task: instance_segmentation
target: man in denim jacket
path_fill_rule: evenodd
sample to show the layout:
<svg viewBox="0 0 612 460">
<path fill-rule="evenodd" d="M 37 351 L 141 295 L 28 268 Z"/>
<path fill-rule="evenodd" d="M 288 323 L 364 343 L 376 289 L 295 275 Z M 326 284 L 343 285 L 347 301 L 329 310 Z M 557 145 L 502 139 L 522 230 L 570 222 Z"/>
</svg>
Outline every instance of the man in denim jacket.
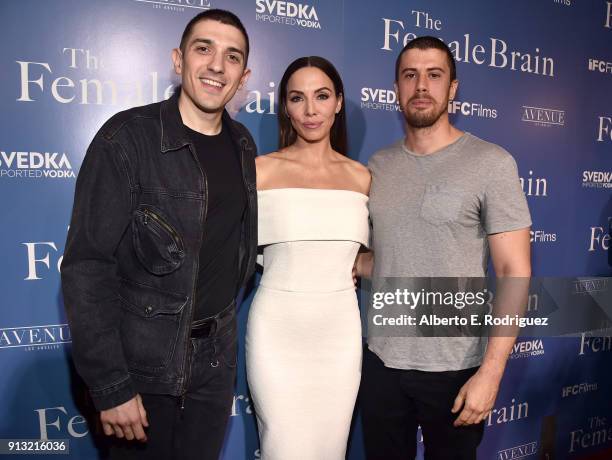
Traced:
<svg viewBox="0 0 612 460">
<path fill-rule="evenodd" d="M 195 17 L 186 27 L 179 48 L 173 50 L 174 69 L 183 81 L 181 87 L 169 100 L 120 112 L 103 125 L 90 145 L 78 177 L 72 218 L 62 268 L 62 288 L 73 340 L 73 361 L 89 388 L 106 434 L 115 437 L 110 449 L 112 458 L 218 459 L 232 403 L 236 368 L 236 342 L 235 297 L 253 271 L 257 244 L 255 170 L 256 148 L 247 129 L 230 118 L 224 107 L 247 80 L 251 71 L 246 68 L 250 44 L 244 26 L 234 14 L 221 10 L 208 10 Z"/>
</svg>

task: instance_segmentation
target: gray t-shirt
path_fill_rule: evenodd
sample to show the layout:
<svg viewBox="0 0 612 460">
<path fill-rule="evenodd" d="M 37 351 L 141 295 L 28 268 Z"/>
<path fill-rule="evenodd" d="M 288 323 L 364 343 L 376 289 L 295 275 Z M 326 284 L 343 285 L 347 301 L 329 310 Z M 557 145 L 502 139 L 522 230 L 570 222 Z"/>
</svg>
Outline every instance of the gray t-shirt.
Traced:
<svg viewBox="0 0 612 460">
<path fill-rule="evenodd" d="M 375 263 L 372 290 L 383 289 L 376 285 L 385 277 L 486 277 L 489 252 L 487 235 L 530 227 L 531 221 L 525 197 L 522 191 L 515 162 L 512 156 L 501 147 L 465 133 L 457 141 L 438 151 L 427 155 L 416 155 L 406 148 L 402 140 L 372 156 L 368 165 L 372 175 L 369 208 L 372 225 L 372 245 L 375 255 Z M 470 368 L 480 364 L 486 347 L 486 337 L 375 337 L 368 335 L 368 347 L 381 358 L 387 367 L 428 371 L 446 371 Z"/>
</svg>

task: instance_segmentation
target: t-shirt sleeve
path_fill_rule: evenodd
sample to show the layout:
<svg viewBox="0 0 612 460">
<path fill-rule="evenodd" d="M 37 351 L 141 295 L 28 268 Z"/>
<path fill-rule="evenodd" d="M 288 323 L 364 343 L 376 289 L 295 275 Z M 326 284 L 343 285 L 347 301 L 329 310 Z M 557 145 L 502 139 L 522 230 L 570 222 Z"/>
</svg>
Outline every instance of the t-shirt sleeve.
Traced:
<svg viewBox="0 0 612 460">
<path fill-rule="evenodd" d="M 493 177 L 489 181 L 485 190 L 482 218 L 483 226 L 487 234 L 492 234 L 516 230 L 531 226 L 532 222 L 526 199 L 521 187 L 516 162 L 510 154 L 505 152 L 504 156 L 500 160 L 497 167 L 492 168 Z"/>
</svg>

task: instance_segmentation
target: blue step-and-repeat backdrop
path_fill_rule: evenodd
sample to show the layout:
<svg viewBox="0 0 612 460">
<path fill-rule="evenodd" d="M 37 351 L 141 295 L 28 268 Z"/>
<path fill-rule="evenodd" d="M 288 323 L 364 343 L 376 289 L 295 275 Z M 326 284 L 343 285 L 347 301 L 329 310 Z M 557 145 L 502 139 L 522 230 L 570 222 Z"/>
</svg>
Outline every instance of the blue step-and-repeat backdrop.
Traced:
<svg viewBox="0 0 612 460">
<path fill-rule="evenodd" d="M 451 119 L 459 128 L 501 145 L 514 155 L 533 218 L 532 239 L 534 276 L 611 276 L 608 261 L 612 212 L 612 1 L 608 0 L 384 0 L 294 0 L 4 0 L 0 5 L 1 112 L 0 165 L 1 234 L 0 398 L 0 438 L 69 439 L 72 459 L 95 459 L 100 457 L 86 417 L 90 407 L 70 361 L 70 333 L 63 308 L 59 274 L 77 174 L 87 146 L 101 124 L 119 110 L 168 98 L 178 83 L 169 58 L 188 20 L 202 9 L 220 7 L 236 12 L 250 33 L 252 79 L 231 103 L 231 114 L 249 127 L 262 153 L 276 149 L 277 88 L 284 69 L 296 56 L 321 55 L 335 63 L 345 80 L 351 156 L 365 163 L 376 150 L 403 136 L 402 120 L 393 91 L 394 60 L 405 42 L 419 35 L 436 35 L 449 44 L 457 60 L 460 85 L 457 99 L 450 104 Z M 612 337 L 585 334 L 576 337 L 519 339 L 513 350 L 494 410 L 486 421 L 486 433 L 478 454 L 481 459 L 541 458 L 546 459 L 587 458 L 612 459 Z M 260 457 L 254 418 L 246 384 L 241 336 L 239 375 L 223 459 L 255 459 Z M 364 459 L 360 424 L 354 424 L 348 458 Z M 241 305 L 240 322 L 242 336 L 252 291 Z"/>
</svg>

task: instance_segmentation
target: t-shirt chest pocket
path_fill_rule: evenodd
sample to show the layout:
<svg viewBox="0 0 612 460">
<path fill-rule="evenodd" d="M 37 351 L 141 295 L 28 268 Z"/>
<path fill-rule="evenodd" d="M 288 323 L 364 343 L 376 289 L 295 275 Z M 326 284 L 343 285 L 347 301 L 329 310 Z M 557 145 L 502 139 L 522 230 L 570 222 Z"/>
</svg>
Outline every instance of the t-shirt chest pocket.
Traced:
<svg viewBox="0 0 612 460">
<path fill-rule="evenodd" d="M 457 187 L 442 185 L 426 185 L 421 202 L 420 216 L 429 223 L 436 225 L 448 223 L 455 221 L 459 217 L 463 201 L 464 194 L 463 190 Z"/>
</svg>

